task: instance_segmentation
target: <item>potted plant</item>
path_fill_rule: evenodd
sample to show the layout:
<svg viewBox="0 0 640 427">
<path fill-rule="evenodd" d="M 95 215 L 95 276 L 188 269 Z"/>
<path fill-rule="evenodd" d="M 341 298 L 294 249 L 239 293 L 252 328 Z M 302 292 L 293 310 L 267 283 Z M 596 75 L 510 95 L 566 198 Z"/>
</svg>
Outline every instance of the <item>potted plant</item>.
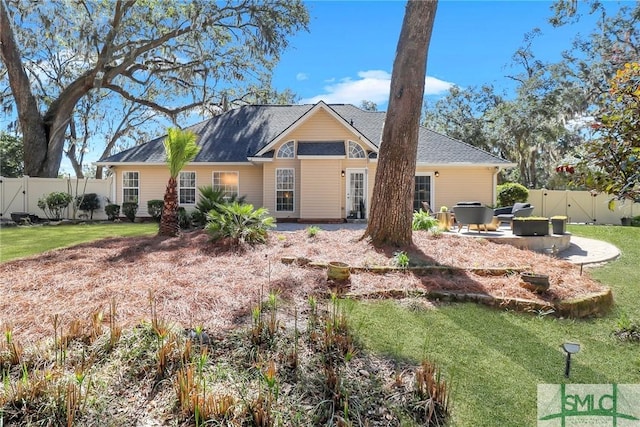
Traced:
<svg viewBox="0 0 640 427">
<path fill-rule="evenodd" d="M 553 234 L 561 235 L 566 233 L 566 224 L 568 219 L 567 216 L 557 215 L 559 216 L 553 216 L 550 218 L 552 226 L 552 230 Z"/>
<path fill-rule="evenodd" d="M 513 234 L 517 236 L 545 236 L 549 234 L 549 219 L 546 217 L 514 217 L 512 220 L 513 227 L 512 228 Z"/>
</svg>

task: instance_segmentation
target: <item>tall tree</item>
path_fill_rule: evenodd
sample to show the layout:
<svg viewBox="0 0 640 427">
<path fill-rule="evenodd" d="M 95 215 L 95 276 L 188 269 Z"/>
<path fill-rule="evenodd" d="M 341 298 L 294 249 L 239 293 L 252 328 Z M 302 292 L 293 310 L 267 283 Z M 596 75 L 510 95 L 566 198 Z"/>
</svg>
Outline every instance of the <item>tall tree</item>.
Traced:
<svg viewBox="0 0 640 427">
<path fill-rule="evenodd" d="M 23 166 L 22 141 L 16 137 L 4 132 L 0 132 L 0 177 L 5 177 L 9 178 L 14 177 L 19 177 L 23 175 Z"/>
<path fill-rule="evenodd" d="M 636 201 L 640 199 L 640 63 L 628 63 L 618 71 L 610 83 L 610 89 L 604 97 L 598 120 L 593 126 L 596 131 L 595 137 L 586 144 L 584 153 L 577 167 L 576 181 L 584 184 L 589 188 L 604 192 L 612 196 L 610 207 L 611 209 L 615 200 L 627 200 Z"/>
<path fill-rule="evenodd" d="M 393 66 L 388 106 L 379 153 L 379 157 L 368 225 L 364 236 L 370 236 L 373 246 L 391 245 L 401 247 L 406 247 L 412 245 L 412 223 L 414 180 L 416 164 L 420 115 L 424 94 L 427 55 L 437 7 L 437 0 L 409 0 L 407 4 Z"/>
<path fill-rule="evenodd" d="M 67 130 L 79 101 L 93 91 L 100 90 L 112 92 L 125 99 L 162 113 L 175 123 L 179 115 L 200 107 L 220 109 L 232 86 L 236 92 L 262 74 L 269 72 L 287 44 L 287 36 L 307 26 L 308 15 L 300 0 L 189 1 L 159 0 L 154 2 L 117 0 L 104 2 L 95 0 L 50 2 L 43 0 L 2 0 L 0 4 L 0 57 L 7 70 L 0 72 L 0 86 L 9 84 L 11 96 L 1 101 L 15 104 L 24 144 L 25 173 L 32 176 L 53 177 L 57 175 L 63 153 Z M 0 95 L 8 94 L 1 86 Z"/>
<path fill-rule="evenodd" d="M 196 143 L 196 135 L 189 131 L 184 131 L 174 128 L 169 128 L 167 137 L 164 141 L 166 160 L 170 174 L 165 193 L 162 214 L 159 229 L 159 235 L 172 237 L 178 235 L 179 231 L 178 210 L 179 204 L 177 178 L 180 172 L 186 164 L 193 160 L 201 148 Z"/>
</svg>

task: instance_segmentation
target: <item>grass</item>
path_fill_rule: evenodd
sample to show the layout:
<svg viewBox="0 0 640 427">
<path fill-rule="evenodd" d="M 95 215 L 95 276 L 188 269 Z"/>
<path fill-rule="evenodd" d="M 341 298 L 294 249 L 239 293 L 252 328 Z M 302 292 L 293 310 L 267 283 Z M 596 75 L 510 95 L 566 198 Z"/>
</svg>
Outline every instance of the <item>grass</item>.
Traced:
<svg viewBox="0 0 640 427">
<path fill-rule="evenodd" d="M 375 353 L 388 358 L 402 370 L 406 364 L 416 366 L 425 358 L 436 363 L 452 383 L 451 408 L 453 426 L 519 426 L 536 424 L 536 385 L 546 383 L 640 383 L 640 355 L 638 344 L 618 341 L 613 334 L 620 320 L 626 318 L 633 322 L 640 322 L 640 308 L 636 305 L 640 298 L 640 273 L 637 268 L 640 251 L 636 244 L 640 236 L 640 228 L 629 227 L 569 225 L 569 231 L 576 235 L 608 241 L 622 250 L 622 258 L 592 270 L 591 275 L 613 289 L 615 304 L 613 311 L 605 317 L 583 320 L 561 319 L 542 313 L 536 315 L 501 311 L 471 304 L 444 304 L 435 309 L 423 309 L 419 300 L 400 303 L 395 301 L 367 302 L 349 301 L 345 304 L 356 340 Z M 154 234 L 157 224 L 110 224 L 100 225 L 0 229 L 3 250 L 0 259 L 5 260 L 29 255 L 55 248 L 110 236 Z M 574 356 L 570 379 L 564 379 L 564 355 L 560 346 L 564 341 L 575 341 L 581 344 L 581 352 Z"/>
<path fill-rule="evenodd" d="M 101 223 L 96 224 L 20 227 L 6 227 L 0 229 L 0 262 L 25 257 L 54 249 L 61 248 L 110 237 L 120 237 L 146 235 L 152 235 L 157 233 L 158 224 L 154 223 Z"/>
<path fill-rule="evenodd" d="M 620 342 L 613 336 L 618 320 L 625 316 L 636 322 L 640 319 L 640 308 L 636 305 L 640 297 L 640 274 L 636 266 L 640 251 L 636 244 L 640 236 L 640 228 L 604 226 L 570 226 L 569 231 L 575 235 L 607 241 L 622 249 L 621 259 L 591 271 L 594 277 L 613 289 L 615 309 L 607 317 L 584 320 L 559 319 L 548 315 L 530 315 L 500 311 L 471 304 L 454 304 L 441 306 L 436 310 L 410 309 L 393 301 L 350 303 L 349 315 L 357 336 L 369 350 L 415 365 L 425 357 L 438 363 L 453 383 L 452 401 L 453 426 L 519 426 L 536 424 L 537 383 L 640 383 L 640 355 L 638 344 Z M 564 379 L 564 354 L 559 346 L 566 341 L 578 341 L 583 348 L 573 359 L 571 378 Z"/>
</svg>

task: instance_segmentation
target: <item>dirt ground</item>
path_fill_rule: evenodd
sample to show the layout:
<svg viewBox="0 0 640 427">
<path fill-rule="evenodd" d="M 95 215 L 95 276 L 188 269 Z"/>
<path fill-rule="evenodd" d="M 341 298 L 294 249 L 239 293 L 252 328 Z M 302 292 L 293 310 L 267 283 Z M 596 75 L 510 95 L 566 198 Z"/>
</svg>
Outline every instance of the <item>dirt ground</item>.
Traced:
<svg viewBox="0 0 640 427">
<path fill-rule="evenodd" d="M 362 235 L 362 230 L 322 231 L 310 238 L 305 231 L 270 233 L 268 244 L 234 250 L 212 242 L 204 231 L 187 232 L 177 238 L 145 237 L 107 239 L 0 264 L 0 327 L 12 326 L 14 336 L 23 342 L 36 341 L 52 335 L 54 315 L 58 314 L 63 324 L 76 319 L 88 320 L 94 312 L 108 313 L 111 300 L 117 304 L 117 321 L 125 327 L 151 317 L 150 295 L 155 301 L 159 317 L 186 327 L 203 326 L 211 331 L 221 331 L 246 323 L 253 306 L 271 290 L 277 290 L 285 301 L 305 301 L 310 294 L 326 294 L 330 287 L 325 270 L 281 263 L 282 256 L 304 257 L 316 262 L 342 261 L 354 267 L 392 266 L 394 253 L 393 249 L 375 250 Z M 415 248 L 408 253 L 412 261 L 424 265 L 442 265 L 466 268 L 527 267 L 531 272 L 549 274 L 551 288 L 542 294 L 536 294 L 521 287 L 519 275 L 488 277 L 468 272 L 460 274 L 436 274 L 420 276 L 405 272 L 381 274 L 359 273 L 352 275 L 349 291 L 359 295 L 388 290 L 443 290 L 478 293 L 549 301 L 581 295 L 602 290 L 602 286 L 573 264 L 547 256 L 483 240 L 451 235 L 432 236 L 424 232 L 414 232 Z"/>
</svg>

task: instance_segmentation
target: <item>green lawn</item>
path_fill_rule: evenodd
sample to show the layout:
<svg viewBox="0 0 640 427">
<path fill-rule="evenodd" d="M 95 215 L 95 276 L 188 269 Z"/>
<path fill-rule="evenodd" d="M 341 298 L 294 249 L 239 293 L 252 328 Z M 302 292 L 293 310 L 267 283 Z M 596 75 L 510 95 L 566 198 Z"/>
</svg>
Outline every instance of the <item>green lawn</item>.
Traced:
<svg viewBox="0 0 640 427">
<path fill-rule="evenodd" d="M 151 235 L 157 233 L 158 227 L 157 223 L 102 223 L 98 224 L 67 225 L 49 226 L 17 227 L 8 227 L 0 229 L 0 262 L 23 257 L 55 249 L 109 237 L 118 237 L 142 235 Z"/>
<path fill-rule="evenodd" d="M 370 302 L 347 302 L 349 315 L 357 337 L 370 350 L 398 361 L 416 364 L 426 357 L 438 363 L 453 386 L 452 410 L 454 426 L 520 426 L 536 424 L 536 392 L 538 383 L 640 383 L 640 345 L 618 342 L 612 334 L 623 314 L 640 323 L 640 272 L 637 267 L 640 251 L 636 244 L 640 236 L 640 228 L 604 226 L 570 226 L 569 231 L 577 235 L 605 240 L 618 246 L 623 253 L 620 259 L 591 271 L 594 277 L 613 289 L 616 304 L 612 313 L 603 318 L 583 320 L 560 319 L 547 315 L 522 314 L 497 310 L 471 304 L 450 304 L 434 309 L 411 309 L 394 301 Z M 158 232 L 155 223 L 140 224 L 113 224 L 0 229 L 0 260 L 4 261 L 52 249 L 111 236 L 149 235 Z M 578 341 L 582 346 L 581 352 L 574 357 L 571 378 L 566 381 L 563 375 L 565 358 L 560 346 L 564 341 Z"/>
<path fill-rule="evenodd" d="M 368 349 L 411 363 L 417 363 L 425 356 L 440 364 L 453 386 L 453 426 L 530 426 L 536 424 L 537 383 L 640 383 L 640 345 L 619 342 L 611 335 L 623 313 L 640 323 L 640 272 L 637 267 L 640 251 L 636 243 L 640 237 L 640 228 L 604 226 L 571 226 L 569 231 L 576 235 L 604 240 L 615 244 L 623 251 L 620 259 L 591 271 L 594 277 L 612 288 L 616 305 L 612 313 L 603 318 L 583 320 L 558 319 L 551 316 L 521 314 L 497 310 L 471 304 L 453 304 L 433 310 L 412 310 L 402 307 L 394 301 L 350 303 L 350 316 L 358 336 Z M 574 356 L 570 380 L 564 378 L 564 354 L 559 346 L 566 341 L 578 341 L 582 347 L 580 353 Z"/>
</svg>

